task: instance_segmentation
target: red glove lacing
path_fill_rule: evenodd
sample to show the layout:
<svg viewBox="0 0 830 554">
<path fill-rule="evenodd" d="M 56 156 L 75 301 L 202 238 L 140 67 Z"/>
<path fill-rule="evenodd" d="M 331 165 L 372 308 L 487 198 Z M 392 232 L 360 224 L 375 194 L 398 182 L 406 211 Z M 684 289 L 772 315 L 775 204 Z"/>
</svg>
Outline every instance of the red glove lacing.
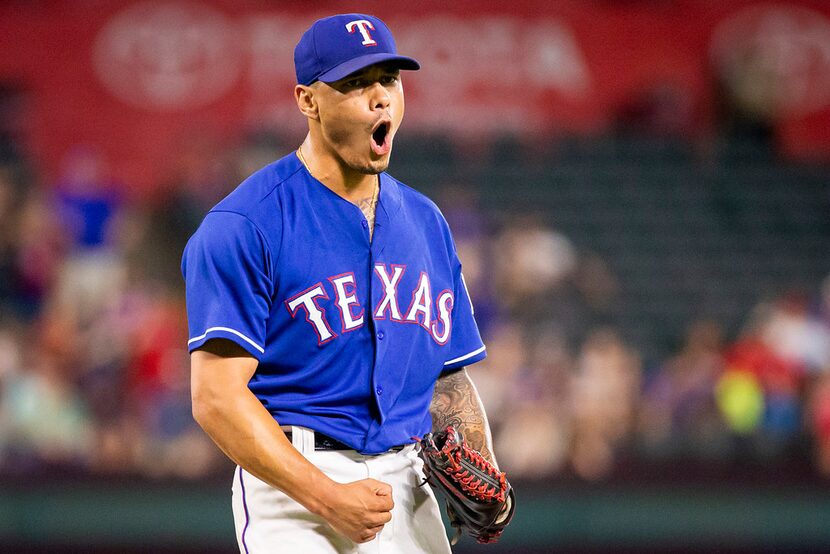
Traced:
<svg viewBox="0 0 830 554">
<path fill-rule="evenodd" d="M 454 475 L 455 480 L 461 484 L 465 492 L 476 499 L 487 502 L 492 501 L 505 502 L 506 474 L 498 471 L 495 467 L 484 459 L 479 452 L 468 447 L 466 443 L 457 444 L 448 440 L 444 447 L 445 453 L 455 462 L 446 470 Z M 461 464 L 462 459 L 467 459 L 498 483 L 498 488 L 492 483 L 484 480 L 478 475 L 472 472 Z"/>
</svg>

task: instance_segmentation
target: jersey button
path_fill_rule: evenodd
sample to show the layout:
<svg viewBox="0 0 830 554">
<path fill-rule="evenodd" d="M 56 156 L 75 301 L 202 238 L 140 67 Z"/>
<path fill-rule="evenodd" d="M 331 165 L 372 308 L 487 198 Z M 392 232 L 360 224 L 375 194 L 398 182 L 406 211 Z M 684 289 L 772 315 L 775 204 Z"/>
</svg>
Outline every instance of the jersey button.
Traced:
<svg viewBox="0 0 830 554">
<path fill-rule="evenodd" d="M 382 385 L 381 387 L 379 384 L 376 388 L 376 391 L 377 395 L 382 395 L 383 391 Z"/>
<path fill-rule="evenodd" d="M 383 340 L 385 336 L 385 335 L 384 331 L 381 330 L 377 332 L 377 335 L 376 335 L 379 340 Z"/>
<path fill-rule="evenodd" d="M 364 229 L 368 229 L 368 221 L 364 219 L 364 220 L 361 221 L 361 225 L 362 225 Z"/>
</svg>

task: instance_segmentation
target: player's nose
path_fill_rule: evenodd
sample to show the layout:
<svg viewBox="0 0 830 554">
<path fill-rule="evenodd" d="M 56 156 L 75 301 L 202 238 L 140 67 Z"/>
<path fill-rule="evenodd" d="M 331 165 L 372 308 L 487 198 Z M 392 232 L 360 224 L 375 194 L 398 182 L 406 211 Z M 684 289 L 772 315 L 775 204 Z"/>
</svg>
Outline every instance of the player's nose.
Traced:
<svg viewBox="0 0 830 554">
<path fill-rule="evenodd" d="M 374 110 L 385 110 L 389 108 L 391 102 L 391 98 L 388 90 L 380 82 L 376 81 L 369 88 L 369 95 L 371 108 Z"/>
</svg>

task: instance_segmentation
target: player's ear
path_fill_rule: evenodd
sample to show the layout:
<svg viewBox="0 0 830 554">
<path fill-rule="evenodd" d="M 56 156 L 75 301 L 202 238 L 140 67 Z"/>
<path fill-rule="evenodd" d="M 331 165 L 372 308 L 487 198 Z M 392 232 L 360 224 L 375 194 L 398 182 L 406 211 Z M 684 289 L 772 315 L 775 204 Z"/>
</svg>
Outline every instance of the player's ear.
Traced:
<svg viewBox="0 0 830 554">
<path fill-rule="evenodd" d="M 318 110 L 317 99 L 315 96 L 315 90 L 313 86 L 308 86 L 297 84 L 295 87 L 295 97 L 299 110 L 307 117 L 313 119 L 318 119 Z"/>
</svg>

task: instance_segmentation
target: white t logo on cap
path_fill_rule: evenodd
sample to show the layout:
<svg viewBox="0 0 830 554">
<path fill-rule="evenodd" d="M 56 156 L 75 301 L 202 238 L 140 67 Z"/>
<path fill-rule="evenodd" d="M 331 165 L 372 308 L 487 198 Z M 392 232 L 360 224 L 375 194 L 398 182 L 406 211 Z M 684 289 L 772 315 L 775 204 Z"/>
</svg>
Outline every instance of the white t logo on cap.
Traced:
<svg viewBox="0 0 830 554">
<path fill-rule="evenodd" d="M 363 38 L 362 44 L 365 46 L 375 46 L 377 43 L 368 32 L 368 29 L 375 30 L 374 26 L 370 21 L 363 19 L 352 21 L 346 24 L 346 30 L 350 33 L 354 33 L 356 28 L 360 32 Z"/>
</svg>

